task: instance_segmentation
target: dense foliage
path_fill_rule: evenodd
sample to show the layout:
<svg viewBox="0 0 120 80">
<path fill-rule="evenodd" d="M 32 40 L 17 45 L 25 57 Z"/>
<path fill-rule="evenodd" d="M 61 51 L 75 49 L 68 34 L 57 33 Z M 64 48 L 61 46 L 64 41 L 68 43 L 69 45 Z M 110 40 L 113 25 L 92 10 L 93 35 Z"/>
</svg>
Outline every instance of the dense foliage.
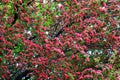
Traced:
<svg viewBox="0 0 120 80">
<path fill-rule="evenodd" d="M 45 4 L 42 0 L 2 0 L 0 3 L 0 80 L 58 80 L 120 80 L 120 0 L 51 0 L 53 1 L 48 0 Z"/>
</svg>

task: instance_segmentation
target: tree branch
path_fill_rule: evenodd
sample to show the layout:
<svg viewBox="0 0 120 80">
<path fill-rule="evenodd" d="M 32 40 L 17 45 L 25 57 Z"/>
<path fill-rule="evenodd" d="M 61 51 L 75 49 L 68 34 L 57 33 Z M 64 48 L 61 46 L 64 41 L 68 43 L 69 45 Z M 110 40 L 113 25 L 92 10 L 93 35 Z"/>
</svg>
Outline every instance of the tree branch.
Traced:
<svg viewBox="0 0 120 80">
<path fill-rule="evenodd" d="M 15 9 L 13 10 L 15 11 L 14 15 L 14 19 L 12 23 L 11 24 L 12 27 L 16 22 L 18 18 L 18 8 L 19 8 L 17 4 L 14 4 Z"/>
<path fill-rule="evenodd" d="M 32 70 L 28 69 L 23 71 L 19 71 L 13 76 L 14 77 L 9 80 L 21 80 L 24 76 L 25 78 L 25 80 L 29 79 L 30 78 L 30 74 L 28 77 L 27 75 L 32 72 L 34 71 Z"/>
<path fill-rule="evenodd" d="M 66 26 L 64 26 L 55 34 L 53 34 L 52 38 L 58 37 L 58 36 L 64 32 L 64 27 L 68 27 L 72 25 L 74 22 L 72 19 L 69 19 L 70 24 L 69 22 Z"/>
</svg>

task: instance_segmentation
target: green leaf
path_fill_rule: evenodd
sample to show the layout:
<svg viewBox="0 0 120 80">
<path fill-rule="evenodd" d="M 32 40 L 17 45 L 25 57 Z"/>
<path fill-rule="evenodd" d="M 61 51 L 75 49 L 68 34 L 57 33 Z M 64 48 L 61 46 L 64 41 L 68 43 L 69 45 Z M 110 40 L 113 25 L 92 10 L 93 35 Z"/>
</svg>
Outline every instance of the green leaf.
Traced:
<svg viewBox="0 0 120 80">
<path fill-rule="evenodd" d="M 69 72 L 68 73 L 69 78 L 70 76 L 70 80 L 75 80 L 73 75 Z"/>
<path fill-rule="evenodd" d="M 107 0 L 102 0 L 103 2 L 107 2 Z"/>
</svg>

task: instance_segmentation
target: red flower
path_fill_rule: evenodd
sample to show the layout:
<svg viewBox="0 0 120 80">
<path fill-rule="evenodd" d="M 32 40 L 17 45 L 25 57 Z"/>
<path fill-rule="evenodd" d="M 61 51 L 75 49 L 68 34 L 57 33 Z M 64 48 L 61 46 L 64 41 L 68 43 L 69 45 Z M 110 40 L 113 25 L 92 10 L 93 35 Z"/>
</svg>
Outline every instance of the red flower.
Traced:
<svg viewBox="0 0 120 80">
<path fill-rule="evenodd" d="M 76 60 L 79 60 L 79 56 L 77 54 L 76 56 Z"/>
<path fill-rule="evenodd" d="M 1 64 L 2 60 L 0 57 L 0 62 Z"/>
<path fill-rule="evenodd" d="M 47 44 L 45 45 L 46 49 L 50 50 L 50 46 L 51 45 Z"/>
<path fill-rule="evenodd" d="M 79 72 L 75 72 L 79 75 L 82 73 Z"/>
<path fill-rule="evenodd" d="M 5 79 L 6 77 L 6 75 L 4 74 L 2 74 L 2 78 Z"/>
<path fill-rule="evenodd" d="M 26 17 L 24 17 L 24 19 L 29 25 L 30 23 L 30 18 Z"/>
<path fill-rule="evenodd" d="M 85 39 L 86 43 L 90 44 L 90 40 L 87 36 Z"/>
<path fill-rule="evenodd" d="M 90 61 L 90 58 L 88 57 L 86 57 L 86 61 Z"/>
<path fill-rule="evenodd" d="M 69 78 L 68 74 L 64 74 L 66 79 L 68 79 Z"/>
<path fill-rule="evenodd" d="M 46 80 L 48 77 L 48 75 L 43 72 L 42 71 L 41 76 L 44 77 Z"/>
<path fill-rule="evenodd" d="M 64 52 L 60 49 L 54 48 L 53 49 L 54 51 L 64 56 L 65 56 Z"/>
<path fill-rule="evenodd" d="M 4 53 L 0 52 L 0 56 L 1 55 Z"/>
</svg>

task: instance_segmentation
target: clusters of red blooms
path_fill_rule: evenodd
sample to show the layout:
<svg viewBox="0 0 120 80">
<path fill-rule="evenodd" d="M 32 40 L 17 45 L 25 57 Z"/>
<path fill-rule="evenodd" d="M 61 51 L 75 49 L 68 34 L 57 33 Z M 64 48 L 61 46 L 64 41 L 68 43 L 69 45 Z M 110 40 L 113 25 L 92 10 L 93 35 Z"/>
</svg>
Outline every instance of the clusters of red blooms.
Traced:
<svg viewBox="0 0 120 80">
<path fill-rule="evenodd" d="M 20 0 L 2 0 L 2 4 L 4 5 L 3 10 L 0 9 L 0 67 L 0 80 L 16 80 L 24 78 L 30 78 L 34 80 L 73 80 L 98 79 L 103 80 L 108 78 L 109 72 L 113 67 L 118 70 L 120 66 L 115 65 L 120 63 L 119 59 L 120 51 L 120 1 L 115 0 L 72 0 L 58 0 L 44 4 L 37 2 L 33 0 L 28 1 Z M 54 3 L 58 4 L 54 10 L 50 10 L 47 7 L 46 11 L 41 12 L 41 15 L 38 16 L 38 12 L 40 11 L 38 4 L 39 3 L 41 7 L 45 8 L 46 5 L 50 6 L 53 2 Z M 43 26 L 46 20 L 46 16 L 50 16 L 50 17 L 53 22 L 54 23 L 48 26 Z M 115 73 L 113 76 L 115 80 L 119 79 L 119 74 Z M 114 53 L 117 57 L 113 59 L 118 61 L 113 61 L 111 57 Z M 60 15 L 51 15 L 55 12 L 60 12 Z M 12 8 L 13 11 L 9 12 Z M 6 14 L 8 16 L 6 19 Z M 42 18 L 39 17 L 42 15 Z M 7 6 L 11 4 L 11 6 Z"/>
</svg>

